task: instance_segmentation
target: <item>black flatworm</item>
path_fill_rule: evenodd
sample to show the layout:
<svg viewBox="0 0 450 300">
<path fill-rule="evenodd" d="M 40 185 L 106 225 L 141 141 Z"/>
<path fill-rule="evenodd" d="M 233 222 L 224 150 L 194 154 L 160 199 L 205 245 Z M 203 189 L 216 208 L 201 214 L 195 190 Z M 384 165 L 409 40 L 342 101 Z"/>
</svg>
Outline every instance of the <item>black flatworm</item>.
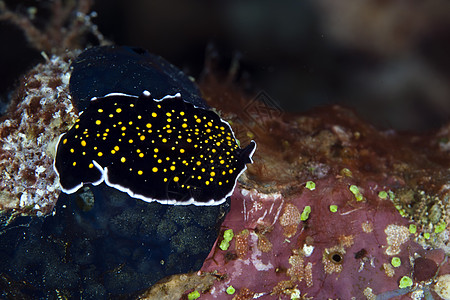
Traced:
<svg viewBox="0 0 450 300">
<path fill-rule="evenodd" d="M 59 176 L 61 186 L 64 193 L 74 193 L 85 184 L 97 185 L 103 182 L 136 198 L 149 202 L 155 201 L 165 204 L 174 204 L 217 205 L 223 203 L 233 192 L 238 177 L 246 168 L 246 164 L 252 162 L 251 158 L 257 145 L 252 141 L 245 149 L 240 148 L 228 123 L 212 111 L 198 107 L 182 99 L 180 94 L 166 96 L 159 100 L 154 99 L 147 90 L 140 97 L 116 93 L 93 99 L 70 130 L 61 136 L 58 143 L 54 167 Z"/>
</svg>

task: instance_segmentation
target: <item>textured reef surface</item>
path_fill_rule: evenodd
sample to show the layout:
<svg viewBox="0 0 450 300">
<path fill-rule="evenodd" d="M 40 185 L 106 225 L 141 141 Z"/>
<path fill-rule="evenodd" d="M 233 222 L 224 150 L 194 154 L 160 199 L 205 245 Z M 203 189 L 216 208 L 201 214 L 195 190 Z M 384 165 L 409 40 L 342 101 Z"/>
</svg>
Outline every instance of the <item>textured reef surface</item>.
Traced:
<svg viewBox="0 0 450 300">
<path fill-rule="evenodd" d="M 241 186 L 232 196 L 231 209 L 222 226 L 220 237 L 197 277 L 201 284 L 190 278 L 173 280 L 192 283 L 183 295 L 203 299 L 449 299 L 450 248 L 448 218 L 449 213 L 450 163 L 448 144 L 450 133 L 448 126 L 428 135 L 417 135 L 387 131 L 379 131 L 357 117 L 352 111 L 336 106 L 319 109 L 304 115 L 295 115 L 277 110 L 264 93 L 252 101 L 230 86 L 208 73 L 201 85 L 208 103 L 220 109 L 223 116 L 231 121 L 241 141 L 253 139 L 259 144 L 253 163 L 240 180 Z M 168 284 L 160 284 L 148 291 L 149 299 Z"/>
</svg>

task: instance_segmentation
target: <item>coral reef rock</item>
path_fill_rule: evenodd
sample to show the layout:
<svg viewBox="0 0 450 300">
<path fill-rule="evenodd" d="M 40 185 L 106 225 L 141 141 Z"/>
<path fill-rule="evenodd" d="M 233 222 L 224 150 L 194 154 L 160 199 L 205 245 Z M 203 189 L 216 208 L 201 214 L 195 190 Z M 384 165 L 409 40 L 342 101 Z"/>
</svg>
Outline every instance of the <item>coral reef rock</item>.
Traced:
<svg viewBox="0 0 450 300">
<path fill-rule="evenodd" d="M 233 193 L 230 212 L 226 217 L 217 243 L 202 267 L 201 274 L 215 274 L 217 280 L 207 288 L 197 288 L 201 299 L 389 299 L 438 299 L 447 295 L 447 279 L 450 267 L 447 257 L 449 253 L 448 209 L 450 173 L 450 159 L 448 150 L 441 145 L 449 139 L 448 129 L 422 135 L 402 134 L 391 131 L 381 132 L 360 119 L 352 111 L 336 106 L 321 108 L 304 115 L 296 115 L 276 110 L 266 103 L 249 99 L 228 84 L 221 82 L 213 75 L 207 74 L 201 85 L 208 103 L 220 109 L 225 119 L 231 120 L 241 142 L 253 138 L 259 145 L 254 157 L 254 163 L 240 180 L 240 188 Z"/>
</svg>

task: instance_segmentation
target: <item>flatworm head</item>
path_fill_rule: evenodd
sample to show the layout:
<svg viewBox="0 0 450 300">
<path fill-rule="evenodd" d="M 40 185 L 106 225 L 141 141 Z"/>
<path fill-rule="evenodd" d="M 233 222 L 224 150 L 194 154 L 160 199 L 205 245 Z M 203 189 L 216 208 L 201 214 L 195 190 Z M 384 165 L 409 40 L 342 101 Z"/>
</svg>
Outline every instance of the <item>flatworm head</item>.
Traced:
<svg viewBox="0 0 450 300">
<path fill-rule="evenodd" d="M 155 201 L 165 204 L 221 205 L 233 192 L 238 177 L 246 168 L 246 164 L 252 162 L 251 157 L 257 145 L 252 141 L 244 150 L 240 148 L 228 123 L 212 111 L 201 108 L 182 100 L 180 94 L 165 97 L 160 100 L 153 99 L 149 92 L 144 92 L 140 97 L 115 93 L 99 98 L 93 98 L 88 108 L 83 112 L 69 131 L 61 136 L 58 143 L 54 167 L 59 176 L 62 190 L 67 193 L 74 193 L 85 184 L 97 185 L 103 182 L 136 198 L 149 202 Z"/>
</svg>

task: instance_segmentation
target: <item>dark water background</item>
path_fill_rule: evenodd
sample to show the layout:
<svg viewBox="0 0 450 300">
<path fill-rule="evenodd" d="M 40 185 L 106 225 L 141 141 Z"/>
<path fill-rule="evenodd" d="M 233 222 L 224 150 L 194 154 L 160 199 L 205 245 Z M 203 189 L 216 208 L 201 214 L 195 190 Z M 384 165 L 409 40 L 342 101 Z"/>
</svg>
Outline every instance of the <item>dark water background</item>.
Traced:
<svg viewBox="0 0 450 300">
<path fill-rule="evenodd" d="M 241 85 L 253 95 L 263 90 L 286 111 L 305 111 L 316 106 L 337 103 L 355 108 L 364 118 L 382 128 L 422 131 L 439 127 L 449 120 L 450 112 L 450 39 L 450 4 L 444 0 L 426 4 L 420 1 L 390 2 L 372 0 L 361 3 L 357 1 L 336 2 L 327 0 L 283 1 L 146 1 L 96 0 L 94 8 L 99 14 L 94 21 L 105 36 L 116 43 L 143 47 L 162 56 L 195 77 L 199 76 L 204 66 L 206 47 L 212 44 L 216 46 L 220 65 L 225 73 L 234 57 L 239 58 L 240 67 L 238 75 Z M 0 47 L 0 89 L 3 99 L 19 73 L 39 57 L 38 53 L 28 51 L 18 30 L 1 21 L 0 37 L 3 41 Z M 26 13 L 28 5 L 39 7 L 37 17 L 45 14 L 51 1 L 6 1 L 10 8 Z"/>
</svg>

